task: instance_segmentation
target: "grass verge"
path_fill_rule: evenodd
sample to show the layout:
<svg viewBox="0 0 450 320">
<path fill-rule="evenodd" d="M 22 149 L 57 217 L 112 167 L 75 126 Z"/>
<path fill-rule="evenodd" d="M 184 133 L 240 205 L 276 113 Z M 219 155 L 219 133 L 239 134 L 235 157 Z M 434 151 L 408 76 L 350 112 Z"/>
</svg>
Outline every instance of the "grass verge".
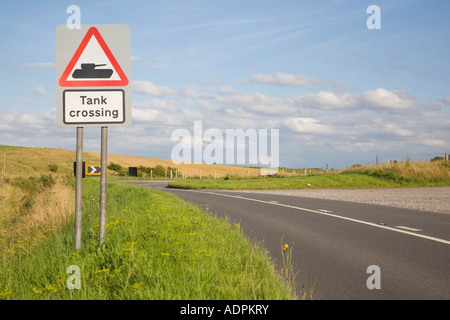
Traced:
<svg viewBox="0 0 450 320">
<path fill-rule="evenodd" d="M 211 299 L 215 300 L 240 299 L 293 299 L 292 288 L 286 280 L 276 272 L 265 251 L 257 245 L 249 243 L 238 226 L 230 226 L 227 220 L 217 218 L 207 212 L 172 195 L 140 187 L 112 183 L 108 183 L 108 202 L 107 221 L 103 246 L 98 244 L 99 184 L 98 179 L 85 179 L 83 183 L 83 217 L 82 250 L 74 253 L 73 223 L 69 223 L 63 228 L 55 231 L 47 239 L 21 253 L 5 251 L 1 252 L 0 267 L 0 299 L 118 299 Z M 68 289 L 67 279 L 73 280 L 71 265 L 80 269 L 79 289 Z"/>
<path fill-rule="evenodd" d="M 243 190 L 247 189 L 256 190 L 283 189 L 326 189 L 330 188 L 353 189 L 388 188 L 411 187 L 450 186 L 450 162 L 436 161 L 434 162 L 406 163 L 401 163 L 389 166 L 377 166 L 368 167 L 360 166 L 335 173 L 325 174 L 298 175 L 282 176 L 281 175 L 250 178 L 192 179 L 178 180 L 169 182 L 169 187 L 175 188 L 196 189 L 216 189 Z"/>
</svg>

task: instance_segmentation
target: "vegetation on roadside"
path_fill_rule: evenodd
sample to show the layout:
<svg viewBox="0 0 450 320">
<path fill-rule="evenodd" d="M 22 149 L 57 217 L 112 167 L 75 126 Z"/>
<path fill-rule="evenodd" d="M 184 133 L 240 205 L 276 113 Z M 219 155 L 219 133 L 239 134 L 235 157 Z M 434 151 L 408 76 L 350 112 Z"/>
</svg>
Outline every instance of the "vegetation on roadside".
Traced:
<svg viewBox="0 0 450 320">
<path fill-rule="evenodd" d="M 74 253 L 73 220 L 54 230 L 43 240 L 20 251 L 6 249 L 1 252 L 0 265 L 0 299 L 196 299 L 295 299 L 290 283 L 276 271 L 267 254 L 261 247 L 246 240 L 238 225 L 230 226 L 227 220 L 217 218 L 206 210 L 185 202 L 175 196 L 145 188 L 115 183 L 108 183 L 108 208 L 104 242 L 101 246 L 98 240 L 99 182 L 96 178 L 86 178 L 83 183 L 83 214 L 82 249 Z M 80 269 L 80 289 L 68 289 L 67 280 L 72 274 L 74 265 Z M 16 180 L 17 184 L 28 187 L 29 181 Z M 32 180 L 41 188 L 42 181 Z M 23 235 L 19 232 L 17 240 Z"/>
<path fill-rule="evenodd" d="M 153 167 L 148 167 L 141 165 L 136 167 L 137 171 L 137 177 L 150 177 L 159 178 L 164 177 L 164 178 L 178 175 L 177 169 L 174 167 L 165 167 L 161 165 L 157 165 Z M 119 176 L 129 176 L 129 168 L 121 165 L 117 163 L 112 162 L 108 165 L 108 169 L 113 172 Z"/>
<path fill-rule="evenodd" d="M 7 178 L 2 181 L 0 188 L 0 252 L 20 253 L 25 252 L 37 243 L 68 222 L 72 216 L 74 203 L 73 196 L 73 188 L 68 181 L 66 177 L 59 177 L 49 174 L 43 174 L 38 176 Z"/>
<path fill-rule="evenodd" d="M 301 174 L 279 174 L 272 176 L 261 176 L 249 178 L 234 176 L 228 176 L 218 179 L 187 179 L 171 181 L 168 186 L 174 188 L 197 189 L 229 189 L 233 190 L 246 189 L 258 190 L 281 189 L 316 189 L 341 188 L 350 189 L 412 187 L 450 186 L 450 162 L 441 161 L 407 162 L 389 165 L 369 166 L 356 165 L 351 168 L 329 173 Z"/>
</svg>

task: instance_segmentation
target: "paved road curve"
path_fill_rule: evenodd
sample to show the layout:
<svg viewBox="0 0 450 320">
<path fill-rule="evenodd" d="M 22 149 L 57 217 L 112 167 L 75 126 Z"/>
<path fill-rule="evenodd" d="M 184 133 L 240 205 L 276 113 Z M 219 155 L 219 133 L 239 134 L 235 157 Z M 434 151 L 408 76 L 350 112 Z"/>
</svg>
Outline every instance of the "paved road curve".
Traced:
<svg viewBox="0 0 450 320">
<path fill-rule="evenodd" d="M 216 190 L 192 191 L 166 188 L 167 183 L 155 182 L 135 182 L 140 185 L 170 192 L 185 200 L 201 205 L 209 204 L 209 210 L 220 216 L 227 215 L 232 223 L 238 222 L 248 238 L 262 241 L 275 261 L 281 262 L 280 238 L 283 234 L 286 243 L 294 242 L 293 256 L 295 270 L 300 270 L 297 280 L 298 293 L 314 284 L 313 299 L 450 299 L 450 214 L 434 213 L 342 201 L 315 199 L 300 197 Z M 372 265 L 379 266 L 381 289 L 368 289 L 367 282 L 369 277 L 373 278 L 373 271 L 367 270 Z"/>
</svg>

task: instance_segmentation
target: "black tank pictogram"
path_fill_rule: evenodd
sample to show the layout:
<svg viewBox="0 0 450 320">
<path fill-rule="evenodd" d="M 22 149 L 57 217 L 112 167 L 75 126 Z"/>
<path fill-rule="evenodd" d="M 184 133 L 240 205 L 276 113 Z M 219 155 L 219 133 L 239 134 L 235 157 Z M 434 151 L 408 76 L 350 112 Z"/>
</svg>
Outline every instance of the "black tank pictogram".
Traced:
<svg viewBox="0 0 450 320">
<path fill-rule="evenodd" d="M 96 67 L 105 66 L 107 65 L 105 64 L 99 64 L 97 65 L 93 63 L 84 63 L 82 64 L 81 65 L 81 69 L 77 69 L 73 72 L 72 77 L 75 78 L 83 78 L 81 79 L 88 78 L 110 78 L 114 70 L 110 69 L 95 69 Z"/>
</svg>

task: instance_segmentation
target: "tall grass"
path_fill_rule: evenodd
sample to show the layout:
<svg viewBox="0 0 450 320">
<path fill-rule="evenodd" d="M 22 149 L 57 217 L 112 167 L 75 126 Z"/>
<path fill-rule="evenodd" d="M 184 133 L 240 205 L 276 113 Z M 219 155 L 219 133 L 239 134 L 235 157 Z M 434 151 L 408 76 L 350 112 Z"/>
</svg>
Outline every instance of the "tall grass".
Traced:
<svg viewBox="0 0 450 320">
<path fill-rule="evenodd" d="M 61 177 L 57 178 L 49 175 L 42 175 L 38 177 L 34 176 L 27 177 L 7 178 L 2 184 L 0 188 L 0 254 L 5 250 L 12 252 L 21 252 L 26 251 L 29 246 L 35 245 L 38 240 L 44 239 L 53 231 L 66 224 L 73 214 L 73 188 L 68 184 L 66 179 Z"/>
<path fill-rule="evenodd" d="M 226 219 L 219 219 L 197 207 L 169 194 L 139 187 L 119 184 L 108 184 L 108 208 L 104 242 L 101 246 L 98 241 L 99 183 L 97 179 L 85 179 L 83 183 L 83 215 L 82 250 L 74 253 L 73 222 L 55 233 L 45 242 L 29 248 L 26 253 L 3 252 L 0 261 L 0 299 L 289 299 L 294 298 L 289 284 L 276 272 L 265 251 L 260 246 L 247 242 L 238 226 L 231 226 Z M 81 289 L 68 289 L 66 282 L 71 273 L 66 270 L 73 264 L 81 269 Z"/>
<path fill-rule="evenodd" d="M 357 167 L 349 169 L 343 172 L 344 174 L 355 173 L 377 178 L 393 182 L 399 185 L 414 186 L 439 186 L 450 185 L 450 162 L 440 161 L 433 161 L 413 162 L 407 161 L 407 162 L 389 165 L 362 167 Z"/>
</svg>

